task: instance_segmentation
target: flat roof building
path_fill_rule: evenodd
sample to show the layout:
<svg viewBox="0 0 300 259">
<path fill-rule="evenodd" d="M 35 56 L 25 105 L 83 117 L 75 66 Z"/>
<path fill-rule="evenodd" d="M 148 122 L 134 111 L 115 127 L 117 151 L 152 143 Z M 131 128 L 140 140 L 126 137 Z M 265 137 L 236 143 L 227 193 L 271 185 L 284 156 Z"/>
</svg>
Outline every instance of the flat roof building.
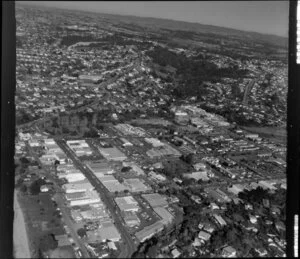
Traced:
<svg viewBox="0 0 300 259">
<path fill-rule="evenodd" d="M 188 178 L 192 178 L 198 181 L 200 179 L 204 181 L 208 181 L 209 179 L 207 171 L 199 171 L 197 172 L 187 173 L 183 174 L 184 176 L 184 177 Z"/>
<path fill-rule="evenodd" d="M 150 158 L 154 158 L 158 157 L 171 155 L 174 156 L 181 156 L 181 153 L 179 151 L 167 144 L 164 144 L 164 146 L 160 146 L 155 148 L 153 148 L 147 151 L 146 153 Z"/>
<path fill-rule="evenodd" d="M 143 194 L 142 197 L 147 200 L 150 205 L 154 208 L 157 207 L 164 207 L 168 205 L 166 198 L 161 195 L 157 193 L 154 193 L 150 194 Z"/>
<path fill-rule="evenodd" d="M 130 211 L 123 211 L 122 214 L 122 216 L 127 226 L 131 227 L 136 226 L 140 224 L 140 220 L 138 216 L 134 212 Z"/>
<path fill-rule="evenodd" d="M 142 192 L 146 191 L 151 190 L 151 188 L 145 185 L 141 180 L 137 178 L 132 178 L 134 179 L 128 179 L 124 180 L 124 185 L 129 188 L 129 191 L 134 192 Z"/>
<path fill-rule="evenodd" d="M 111 174 L 115 171 L 106 163 L 100 162 L 85 162 L 87 166 L 94 173 Z"/>
<path fill-rule="evenodd" d="M 223 226 L 227 225 L 226 221 L 222 218 L 222 216 L 216 214 L 214 215 L 213 215 L 217 223 L 221 225 L 222 226 Z"/>
<path fill-rule="evenodd" d="M 122 161 L 127 159 L 127 156 L 119 150 L 117 148 L 113 147 L 114 148 L 99 148 L 99 151 L 103 157 L 104 156 L 107 160 L 118 161 Z"/>
<path fill-rule="evenodd" d="M 153 209 L 159 216 L 162 220 L 160 221 L 165 225 L 166 225 L 170 224 L 173 220 L 174 218 L 172 214 L 168 212 L 165 208 L 161 207 L 157 207 Z"/>
<path fill-rule="evenodd" d="M 211 236 L 212 235 L 204 231 L 200 231 L 198 235 L 198 238 L 204 241 L 208 241 L 210 238 Z"/>
<path fill-rule="evenodd" d="M 81 192 L 69 193 L 68 192 L 65 196 L 68 201 L 72 200 L 76 200 L 86 198 L 87 196 L 85 191 Z"/>
<path fill-rule="evenodd" d="M 88 190 L 92 190 L 95 188 L 88 182 L 84 183 L 80 183 L 76 182 L 74 183 L 68 183 L 63 185 L 63 189 L 64 189 L 66 193 L 73 193 L 80 192 L 84 192 Z"/>
<path fill-rule="evenodd" d="M 101 200 L 98 193 L 95 191 L 88 191 L 84 193 L 84 195 L 80 193 L 72 193 L 66 194 L 67 196 L 68 194 L 67 199 L 69 199 L 70 206 L 75 206 L 86 205 L 96 203 L 101 203 Z"/>
<path fill-rule="evenodd" d="M 104 218 L 108 218 L 109 216 L 107 212 L 105 210 L 101 209 L 102 210 L 98 209 L 89 209 L 91 210 L 81 211 L 80 213 L 83 219 L 98 220 Z"/>
<path fill-rule="evenodd" d="M 145 240 L 150 238 L 155 234 L 161 231 L 164 227 L 164 226 L 161 221 L 158 221 L 153 224 L 149 226 L 147 226 L 140 231 L 135 234 L 136 238 L 140 241 L 138 242 L 144 242 Z"/>
<path fill-rule="evenodd" d="M 118 206 L 119 207 L 121 211 L 138 211 L 140 207 L 138 206 L 138 202 L 131 196 L 128 196 L 124 197 L 119 197 L 115 198 L 115 201 Z"/>
<path fill-rule="evenodd" d="M 109 222 L 104 222 L 106 223 L 102 223 L 100 229 L 99 227 L 98 232 L 102 242 L 104 242 L 108 240 L 110 241 L 117 242 L 121 239 L 121 236 L 119 232 L 113 223 Z"/>
<path fill-rule="evenodd" d="M 97 175 L 98 178 L 102 183 L 110 192 L 114 192 L 116 191 L 121 192 L 127 189 L 124 185 L 119 182 L 113 175 Z"/>
<path fill-rule="evenodd" d="M 153 147 L 157 147 L 164 146 L 164 142 L 163 144 L 159 139 L 155 138 L 145 138 L 145 141 L 150 144 L 152 144 Z"/>
</svg>

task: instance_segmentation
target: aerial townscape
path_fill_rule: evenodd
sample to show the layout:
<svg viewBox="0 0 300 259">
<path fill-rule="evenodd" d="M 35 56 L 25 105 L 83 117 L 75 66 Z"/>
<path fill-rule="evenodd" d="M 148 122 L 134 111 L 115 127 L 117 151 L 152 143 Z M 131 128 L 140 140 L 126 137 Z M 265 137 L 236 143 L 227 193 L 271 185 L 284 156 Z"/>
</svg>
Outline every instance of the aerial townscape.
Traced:
<svg viewBox="0 0 300 259">
<path fill-rule="evenodd" d="M 277 257 L 285 256 L 286 242 L 286 128 L 287 60 L 287 38 L 213 26 L 161 19 L 68 10 L 25 5 L 20 2 L 16 4 L 16 84 L 15 201 L 19 208 L 15 213 L 21 213 L 15 227 L 16 243 L 23 242 L 30 258 L 136 258 Z"/>
</svg>

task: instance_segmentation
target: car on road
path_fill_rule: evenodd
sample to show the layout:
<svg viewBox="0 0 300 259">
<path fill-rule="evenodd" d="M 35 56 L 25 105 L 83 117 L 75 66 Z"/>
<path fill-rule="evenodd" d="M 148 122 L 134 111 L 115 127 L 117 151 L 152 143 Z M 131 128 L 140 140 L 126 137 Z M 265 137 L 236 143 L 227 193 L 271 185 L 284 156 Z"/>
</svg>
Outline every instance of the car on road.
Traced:
<svg viewBox="0 0 300 259">
<path fill-rule="evenodd" d="M 83 255 L 81 251 L 77 246 L 75 249 L 75 254 L 80 258 L 84 257 L 83 256 Z"/>
</svg>

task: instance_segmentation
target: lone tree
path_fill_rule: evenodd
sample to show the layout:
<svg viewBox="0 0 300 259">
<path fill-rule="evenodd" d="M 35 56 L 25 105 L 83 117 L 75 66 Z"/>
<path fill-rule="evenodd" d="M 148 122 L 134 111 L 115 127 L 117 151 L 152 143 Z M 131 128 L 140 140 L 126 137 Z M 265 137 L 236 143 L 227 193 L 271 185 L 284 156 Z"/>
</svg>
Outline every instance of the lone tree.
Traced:
<svg viewBox="0 0 300 259">
<path fill-rule="evenodd" d="M 86 230 L 83 228 L 81 228 L 77 230 L 77 233 L 82 239 L 85 235 L 86 237 Z"/>
<path fill-rule="evenodd" d="M 58 242 L 55 238 L 54 234 L 50 233 L 51 234 L 44 235 L 40 240 L 39 249 L 44 252 L 51 250 L 53 250 L 57 248 L 58 246 Z"/>
<path fill-rule="evenodd" d="M 30 192 L 32 195 L 36 195 L 40 193 L 40 187 L 46 183 L 43 179 L 39 179 L 35 181 L 30 185 Z"/>
</svg>

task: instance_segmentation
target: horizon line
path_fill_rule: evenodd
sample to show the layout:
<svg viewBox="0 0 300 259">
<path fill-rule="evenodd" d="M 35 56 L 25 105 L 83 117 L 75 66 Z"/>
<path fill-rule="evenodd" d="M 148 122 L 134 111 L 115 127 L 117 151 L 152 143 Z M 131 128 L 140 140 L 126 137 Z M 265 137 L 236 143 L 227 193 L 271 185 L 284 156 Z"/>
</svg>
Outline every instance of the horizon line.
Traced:
<svg viewBox="0 0 300 259">
<path fill-rule="evenodd" d="M 156 17 L 146 16 L 141 16 L 130 14 L 111 13 L 107 12 L 102 12 L 87 10 L 72 9 L 72 7 L 68 7 L 66 8 L 62 7 L 48 6 L 40 5 L 38 1 L 34 3 L 27 3 L 23 1 L 15 1 L 16 5 L 17 4 L 28 6 L 54 9 L 63 10 L 74 11 L 86 13 L 99 14 L 113 15 L 120 16 L 126 16 L 149 19 L 158 19 L 170 21 L 181 22 L 200 25 L 207 26 L 222 28 L 230 30 L 238 31 L 246 33 L 254 33 L 269 36 L 274 36 L 283 38 L 288 40 L 289 38 L 290 37 L 286 36 L 275 34 L 266 33 L 248 30 L 244 30 L 236 28 L 223 26 L 219 25 L 215 25 L 202 23 L 189 21 L 182 20 L 178 20 L 167 18 Z"/>
</svg>

